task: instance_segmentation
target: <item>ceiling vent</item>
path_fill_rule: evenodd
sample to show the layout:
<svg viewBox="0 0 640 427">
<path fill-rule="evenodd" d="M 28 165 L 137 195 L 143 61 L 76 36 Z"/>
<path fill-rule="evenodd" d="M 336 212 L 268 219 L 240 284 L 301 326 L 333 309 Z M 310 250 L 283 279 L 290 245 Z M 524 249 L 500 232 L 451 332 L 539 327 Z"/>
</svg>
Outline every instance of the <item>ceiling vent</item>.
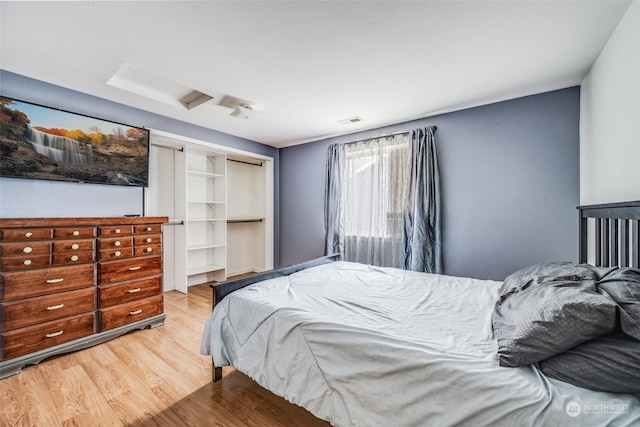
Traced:
<svg viewBox="0 0 640 427">
<path fill-rule="evenodd" d="M 357 116 L 353 117 L 344 119 L 338 121 L 338 123 L 343 124 L 351 124 L 361 122 L 364 120 L 361 117 Z"/>
<path fill-rule="evenodd" d="M 214 97 L 198 91 L 194 90 L 179 100 L 180 102 L 188 111 L 200 105 L 213 99 Z"/>
</svg>

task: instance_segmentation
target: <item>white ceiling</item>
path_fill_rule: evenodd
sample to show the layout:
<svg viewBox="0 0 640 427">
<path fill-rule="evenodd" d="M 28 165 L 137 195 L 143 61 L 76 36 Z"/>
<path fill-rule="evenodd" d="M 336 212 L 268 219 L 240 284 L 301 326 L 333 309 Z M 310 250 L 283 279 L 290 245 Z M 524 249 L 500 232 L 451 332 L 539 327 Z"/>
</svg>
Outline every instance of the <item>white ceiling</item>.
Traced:
<svg viewBox="0 0 640 427">
<path fill-rule="evenodd" d="M 420 118 L 442 113 L 579 84 L 630 4 L 630 0 L 458 1 L 222 1 L 200 2 L 181 1 L 105 2 L 0 2 L 0 65 L 2 69 L 276 147 L 282 147 Z M 106 83 L 122 68 L 138 72 L 144 82 L 153 82 L 154 93 L 143 96 Z M 218 103 L 225 97 L 249 101 L 260 114 L 251 121 L 230 116 L 231 109 Z M 196 90 L 215 97 L 190 111 L 177 102 L 181 91 Z M 357 115 L 364 121 L 345 125 L 337 121 Z"/>
</svg>

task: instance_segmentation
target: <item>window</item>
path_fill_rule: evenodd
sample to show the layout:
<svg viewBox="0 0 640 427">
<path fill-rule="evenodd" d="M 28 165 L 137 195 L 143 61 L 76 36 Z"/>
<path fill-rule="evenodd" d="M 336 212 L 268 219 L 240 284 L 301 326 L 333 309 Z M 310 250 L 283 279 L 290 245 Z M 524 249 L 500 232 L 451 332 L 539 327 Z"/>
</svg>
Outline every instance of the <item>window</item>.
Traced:
<svg viewBox="0 0 640 427">
<path fill-rule="evenodd" d="M 382 257 L 383 261 L 379 265 L 393 265 L 392 259 L 401 258 L 400 250 L 403 228 L 402 216 L 408 170 L 409 140 L 407 134 L 385 137 L 345 144 L 345 167 L 344 206 L 346 243 L 345 254 L 346 259 L 361 259 L 353 253 L 366 254 L 368 262 L 373 262 L 373 257 Z"/>
</svg>

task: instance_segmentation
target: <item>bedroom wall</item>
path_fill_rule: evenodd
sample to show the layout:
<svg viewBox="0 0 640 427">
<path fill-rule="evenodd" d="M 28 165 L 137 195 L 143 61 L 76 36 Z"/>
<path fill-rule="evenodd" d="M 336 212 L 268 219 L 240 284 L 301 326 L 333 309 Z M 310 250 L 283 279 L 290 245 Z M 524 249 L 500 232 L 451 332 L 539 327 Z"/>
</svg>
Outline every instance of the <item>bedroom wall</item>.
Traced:
<svg viewBox="0 0 640 427">
<path fill-rule="evenodd" d="M 432 125 L 438 126 L 436 135 L 442 185 L 443 242 L 445 274 L 500 280 L 519 268 L 538 262 L 552 260 L 577 261 L 577 207 L 579 199 L 579 114 L 580 88 L 574 87 L 556 91 L 465 110 L 336 138 L 280 149 L 281 220 L 280 253 L 282 265 L 292 264 L 323 255 L 324 223 L 323 214 L 326 149 L 331 142 L 345 142 Z"/>
<path fill-rule="evenodd" d="M 640 0 L 635 0 L 630 6 L 582 83 L 581 115 L 580 120 L 580 149 L 581 153 L 580 166 L 580 200 L 581 204 L 591 204 L 633 200 L 640 200 L 640 108 Z"/>
<path fill-rule="evenodd" d="M 106 100 L 6 71 L 0 69 L 0 94 L 17 99 L 62 109 L 117 122 L 160 130 L 209 142 L 269 156 L 274 158 L 274 174 L 275 210 L 274 219 L 275 261 L 277 266 L 278 245 L 279 151 L 275 148 L 138 109 Z M 143 204 L 142 189 L 105 185 L 55 182 L 35 180 L 0 178 L 0 217 L 119 216 L 129 214 L 142 214 Z"/>
</svg>

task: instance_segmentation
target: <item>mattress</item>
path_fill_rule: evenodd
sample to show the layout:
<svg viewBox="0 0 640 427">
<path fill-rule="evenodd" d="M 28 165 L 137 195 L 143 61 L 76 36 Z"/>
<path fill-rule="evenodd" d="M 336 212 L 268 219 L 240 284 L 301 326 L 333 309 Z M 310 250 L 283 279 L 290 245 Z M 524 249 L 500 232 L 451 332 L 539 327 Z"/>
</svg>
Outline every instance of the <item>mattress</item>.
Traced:
<svg viewBox="0 0 640 427">
<path fill-rule="evenodd" d="M 300 271 L 291 275 L 260 282 L 235 292 L 223 299 L 206 322 L 200 352 L 212 356 L 216 366 L 233 366 L 249 376 L 262 386 L 337 426 L 571 426 L 640 426 L 640 399 L 639 395 L 596 392 L 545 377 L 533 365 L 513 368 L 499 366 L 491 319 L 501 282 L 429 274 L 339 261 Z"/>
</svg>

